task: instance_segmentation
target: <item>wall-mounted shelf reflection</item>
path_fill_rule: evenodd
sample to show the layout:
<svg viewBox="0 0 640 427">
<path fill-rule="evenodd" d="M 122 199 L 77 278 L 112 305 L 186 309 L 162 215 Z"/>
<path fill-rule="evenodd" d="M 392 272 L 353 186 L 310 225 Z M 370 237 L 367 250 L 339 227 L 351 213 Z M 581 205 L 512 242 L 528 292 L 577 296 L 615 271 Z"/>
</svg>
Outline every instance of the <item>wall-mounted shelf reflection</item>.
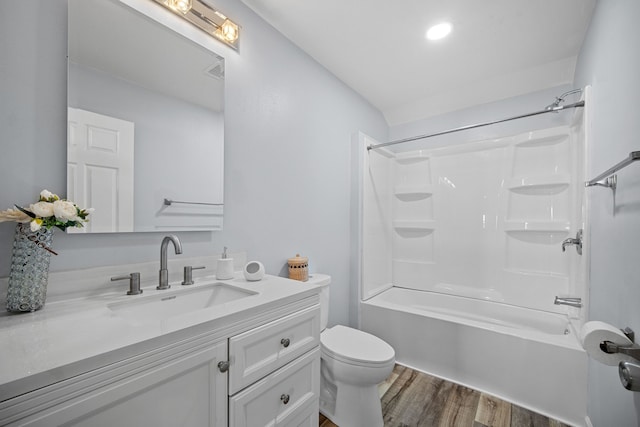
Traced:
<svg viewBox="0 0 640 427">
<path fill-rule="evenodd" d="M 199 202 L 182 201 L 178 201 L 165 198 L 164 201 L 164 205 L 169 206 L 173 204 L 182 204 L 197 205 L 218 206 L 222 206 L 225 204 L 219 203 Z"/>
</svg>

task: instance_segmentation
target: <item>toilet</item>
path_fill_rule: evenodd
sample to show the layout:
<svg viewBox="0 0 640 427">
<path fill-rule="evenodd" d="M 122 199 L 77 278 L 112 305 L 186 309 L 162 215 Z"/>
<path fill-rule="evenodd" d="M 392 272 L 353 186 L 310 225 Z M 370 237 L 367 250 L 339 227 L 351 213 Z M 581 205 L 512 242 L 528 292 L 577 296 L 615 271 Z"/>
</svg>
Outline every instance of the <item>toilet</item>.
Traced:
<svg viewBox="0 0 640 427">
<path fill-rule="evenodd" d="M 322 274 L 309 275 L 308 283 L 320 286 L 321 326 L 321 373 L 320 412 L 340 427 L 383 427 L 383 420 L 380 399 L 377 386 L 391 374 L 395 363 L 395 351 L 391 346 L 379 338 L 359 330 L 339 325 L 327 328 L 329 301 L 329 285 L 332 277 Z"/>
</svg>

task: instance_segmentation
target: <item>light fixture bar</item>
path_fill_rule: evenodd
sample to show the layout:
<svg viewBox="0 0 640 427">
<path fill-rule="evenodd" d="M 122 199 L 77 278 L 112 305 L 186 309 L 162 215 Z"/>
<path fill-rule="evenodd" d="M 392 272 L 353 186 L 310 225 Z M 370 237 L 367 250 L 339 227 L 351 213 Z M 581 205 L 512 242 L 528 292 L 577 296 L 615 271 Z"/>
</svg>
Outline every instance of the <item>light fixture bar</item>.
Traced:
<svg viewBox="0 0 640 427">
<path fill-rule="evenodd" d="M 239 48 L 239 26 L 235 23 L 227 18 L 224 14 L 200 0 L 181 1 L 175 0 L 153 0 L 173 12 L 177 15 L 182 17 L 198 28 L 236 50 Z M 188 4 L 188 8 L 184 5 Z"/>
</svg>

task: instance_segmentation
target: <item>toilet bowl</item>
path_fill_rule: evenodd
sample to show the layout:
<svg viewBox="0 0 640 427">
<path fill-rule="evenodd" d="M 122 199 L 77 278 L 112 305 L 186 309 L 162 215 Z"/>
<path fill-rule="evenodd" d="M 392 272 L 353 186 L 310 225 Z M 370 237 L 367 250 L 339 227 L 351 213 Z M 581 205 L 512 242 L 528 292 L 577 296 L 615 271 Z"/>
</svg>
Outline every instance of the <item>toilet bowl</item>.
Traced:
<svg viewBox="0 0 640 427">
<path fill-rule="evenodd" d="M 322 287 L 320 294 L 321 316 L 321 373 L 320 412 L 340 427 L 383 427 L 383 420 L 380 399 L 378 392 L 378 384 L 386 379 L 392 372 L 395 362 L 395 351 L 391 346 L 379 338 L 359 330 L 340 325 L 327 328 L 330 276 L 319 274 L 309 276 L 309 282 Z"/>
</svg>

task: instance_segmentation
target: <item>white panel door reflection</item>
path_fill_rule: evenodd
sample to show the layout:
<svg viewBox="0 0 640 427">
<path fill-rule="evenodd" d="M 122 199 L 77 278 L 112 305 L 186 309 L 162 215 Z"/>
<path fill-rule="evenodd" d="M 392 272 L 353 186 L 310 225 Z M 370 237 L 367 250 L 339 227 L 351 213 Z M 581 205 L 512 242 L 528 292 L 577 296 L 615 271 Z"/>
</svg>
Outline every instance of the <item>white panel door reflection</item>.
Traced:
<svg viewBox="0 0 640 427">
<path fill-rule="evenodd" d="M 97 232 L 122 232 L 133 231 L 134 193 L 134 123 L 80 109 L 68 108 L 68 145 L 67 166 L 68 172 L 67 197 L 80 206 L 95 208 L 94 212 L 84 228 L 68 228 L 70 233 Z"/>
</svg>

